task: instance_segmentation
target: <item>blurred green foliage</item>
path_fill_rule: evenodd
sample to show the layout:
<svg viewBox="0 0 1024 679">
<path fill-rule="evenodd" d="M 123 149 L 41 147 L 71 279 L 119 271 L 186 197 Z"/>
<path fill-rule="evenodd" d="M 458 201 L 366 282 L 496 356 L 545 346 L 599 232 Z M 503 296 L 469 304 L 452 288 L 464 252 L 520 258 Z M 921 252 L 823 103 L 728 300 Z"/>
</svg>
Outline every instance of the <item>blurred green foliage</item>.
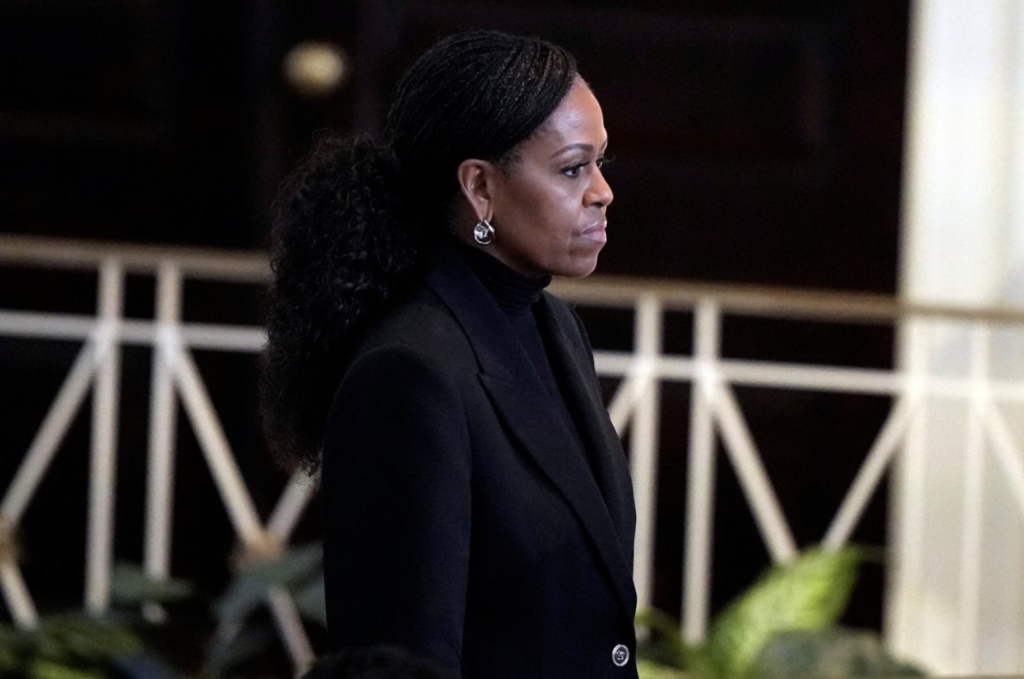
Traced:
<svg viewBox="0 0 1024 679">
<path fill-rule="evenodd" d="M 257 661 L 271 649 L 279 648 L 272 622 L 265 617 L 253 614 L 263 607 L 272 591 L 278 590 L 290 593 L 301 618 L 326 627 L 326 611 L 324 599 L 322 546 L 319 542 L 286 550 L 278 557 L 261 562 L 239 571 L 226 591 L 212 606 L 219 625 L 219 631 L 210 646 L 204 665 L 204 672 L 214 676 L 227 675 L 235 668 Z"/>
<path fill-rule="evenodd" d="M 642 611 L 637 617 L 637 625 L 648 632 L 639 649 L 641 679 L 676 679 L 680 677 L 696 677 L 702 679 L 738 679 L 757 677 L 813 677 L 924 676 L 919 670 L 891 659 L 874 633 L 836 627 L 848 603 L 863 557 L 862 551 L 853 547 L 832 551 L 817 548 L 806 551 L 793 562 L 772 567 L 750 588 L 724 609 L 711 624 L 706 642 L 699 646 L 686 646 L 676 620 L 659 611 Z"/>
<path fill-rule="evenodd" d="M 131 610 L 144 601 L 163 603 L 181 600 L 190 596 L 191 590 L 186 583 L 172 580 L 161 582 L 152 581 L 138 568 L 119 564 L 111 574 L 111 610 L 103 616 L 98 617 L 79 612 L 52 615 L 42 618 L 36 629 L 24 630 L 0 624 L 0 676 L 12 679 L 171 679 L 181 675 L 149 648 L 141 632 L 141 618 Z"/>
<path fill-rule="evenodd" d="M 200 599 L 189 584 L 179 580 L 153 580 L 138 566 L 118 563 L 111 573 L 111 609 L 99 618 L 79 612 L 44 616 L 35 629 L 24 630 L 8 625 L 0 625 L 0 676 L 4 679 L 180 679 L 191 674 L 207 679 L 231 676 L 252 665 L 289 667 L 270 617 L 263 610 L 270 592 L 278 589 L 291 594 L 302 619 L 325 626 L 322 550 L 318 542 L 284 551 L 281 555 L 239 570 L 222 596 L 214 601 Z M 167 616 L 161 624 L 148 623 L 141 611 L 156 604 Z M 161 647 L 174 638 L 185 640 L 174 649 L 179 657 L 170 657 Z"/>
</svg>

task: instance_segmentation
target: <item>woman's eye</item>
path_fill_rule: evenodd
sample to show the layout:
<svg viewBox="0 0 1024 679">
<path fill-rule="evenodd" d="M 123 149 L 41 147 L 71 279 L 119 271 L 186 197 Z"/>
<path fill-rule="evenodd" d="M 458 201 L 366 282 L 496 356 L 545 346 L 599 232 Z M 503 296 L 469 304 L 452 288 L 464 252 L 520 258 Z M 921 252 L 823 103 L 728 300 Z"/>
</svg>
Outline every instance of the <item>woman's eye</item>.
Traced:
<svg viewBox="0 0 1024 679">
<path fill-rule="evenodd" d="M 575 165 L 571 166 L 562 170 L 563 174 L 571 178 L 574 178 L 578 176 L 583 167 L 585 167 L 586 163 L 582 163 Z"/>
<path fill-rule="evenodd" d="M 571 178 L 575 178 L 579 176 L 583 168 L 587 167 L 591 161 L 586 161 L 567 167 L 562 170 L 563 174 Z M 612 156 L 606 154 L 598 157 L 593 160 L 594 165 L 599 168 L 613 160 Z"/>
</svg>

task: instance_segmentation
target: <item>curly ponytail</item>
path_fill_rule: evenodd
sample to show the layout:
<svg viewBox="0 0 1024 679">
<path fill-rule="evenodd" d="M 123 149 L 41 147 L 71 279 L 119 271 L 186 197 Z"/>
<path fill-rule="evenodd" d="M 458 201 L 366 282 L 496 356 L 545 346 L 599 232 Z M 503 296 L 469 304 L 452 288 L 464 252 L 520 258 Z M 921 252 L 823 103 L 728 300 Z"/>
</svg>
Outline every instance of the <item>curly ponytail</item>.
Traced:
<svg viewBox="0 0 1024 679">
<path fill-rule="evenodd" d="M 270 294 L 269 344 L 265 353 L 262 388 L 264 425 L 272 446 L 282 458 L 312 463 L 306 451 L 316 449 L 345 352 L 345 341 L 356 336 L 373 310 L 381 307 L 408 276 L 417 260 L 419 234 L 415 232 L 414 222 L 405 218 L 393 159 L 388 149 L 380 149 L 367 139 L 344 140 L 332 135 L 321 139 L 307 159 L 284 185 L 272 236 L 271 266 L 275 277 Z"/>
<path fill-rule="evenodd" d="M 282 187 L 272 234 L 269 340 L 263 361 L 261 396 L 264 428 L 272 449 L 285 467 L 300 462 L 311 471 L 317 467 L 325 420 L 348 353 L 375 316 L 415 277 L 425 241 L 447 231 L 458 193 L 455 169 L 468 157 L 507 163 L 518 144 L 535 132 L 563 100 L 576 77 L 576 64 L 569 52 L 544 41 L 490 31 L 475 31 L 446 38 L 426 52 L 402 78 L 388 117 L 389 146 L 379 147 L 365 138 L 343 139 L 332 135 L 319 140 L 311 154 Z"/>
</svg>

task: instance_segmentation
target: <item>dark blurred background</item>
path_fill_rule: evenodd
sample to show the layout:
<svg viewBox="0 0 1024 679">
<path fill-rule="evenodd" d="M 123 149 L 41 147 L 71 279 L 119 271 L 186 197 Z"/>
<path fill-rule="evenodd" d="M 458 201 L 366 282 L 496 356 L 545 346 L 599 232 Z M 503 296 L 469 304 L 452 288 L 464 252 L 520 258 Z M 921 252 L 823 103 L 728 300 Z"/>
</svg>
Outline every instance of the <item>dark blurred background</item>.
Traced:
<svg viewBox="0 0 1024 679">
<path fill-rule="evenodd" d="M 486 27 L 539 35 L 570 47 L 604 108 L 614 162 L 606 174 L 616 193 L 607 245 L 597 273 L 881 293 L 895 293 L 909 0 L 588 0 L 584 1 L 266 0 L 0 0 L 0 233 L 262 250 L 276 187 L 322 128 L 379 135 L 393 84 L 412 60 L 437 38 L 462 28 Z M 887 398 L 738 388 L 738 395 L 800 545 L 820 540 L 888 410 Z M 85 407 L 24 523 L 26 577 L 42 608 L 73 604 L 81 598 L 89 419 Z M 888 328 L 734 318 L 724 327 L 724 356 L 872 367 L 891 367 L 894 340 Z M 174 571 L 212 592 L 224 586 L 233 535 L 187 425 L 180 425 Z M 4 432 L 0 479 L 9 480 L 77 350 L 76 344 L 0 339 L 0 403 Z M 655 605 L 679 614 L 689 385 L 664 388 Z M 251 356 L 196 356 L 264 517 L 284 482 L 269 463 L 256 424 L 256 365 Z M 117 557 L 139 561 L 141 552 L 149 350 L 125 351 Z M 721 457 L 715 526 L 714 609 L 745 588 L 769 560 L 731 468 Z M 95 275 L 46 273 L 0 268 L 0 307 L 93 313 Z M 282 63 L 290 48 L 310 39 L 334 43 L 346 57 L 347 77 L 330 95 L 304 96 L 283 76 Z M 190 283 L 186 290 L 186 320 L 260 321 L 259 294 L 225 285 Z M 866 570 L 847 618 L 852 624 L 879 627 L 884 568 Z M 583 310 L 597 348 L 630 348 L 630 314 Z M 861 543 L 884 545 L 886 524 L 884 488 L 854 538 Z M 153 280 L 128 277 L 127 314 L 151 318 Z M 689 352 L 689 315 L 677 314 L 666 327 L 667 350 Z M 315 539 L 319 518 L 313 506 L 298 538 Z"/>
</svg>

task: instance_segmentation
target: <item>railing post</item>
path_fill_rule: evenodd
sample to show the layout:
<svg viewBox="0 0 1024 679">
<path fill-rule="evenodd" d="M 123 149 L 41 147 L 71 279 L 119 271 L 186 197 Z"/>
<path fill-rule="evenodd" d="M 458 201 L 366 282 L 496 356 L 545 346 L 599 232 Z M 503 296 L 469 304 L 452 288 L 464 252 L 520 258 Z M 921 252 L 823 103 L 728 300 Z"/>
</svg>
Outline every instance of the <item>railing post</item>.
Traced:
<svg viewBox="0 0 1024 679">
<path fill-rule="evenodd" d="M 172 260 L 164 260 L 158 268 L 156 286 L 156 332 L 153 345 L 149 434 L 149 454 L 146 527 L 144 559 L 146 573 L 155 580 L 166 579 L 170 571 L 171 535 L 173 504 L 176 410 L 174 397 L 172 365 L 174 347 L 179 341 L 182 278 L 178 264 Z M 164 615 L 163 610 L 155 605 L 147 605 L 144 610 L 147 618 L 154 622 L 162 621 Z"/>
<path fill-rule="evenodd" d="M 1020 517 L 1024 521 L 1024 455 L 1017 446 L 1005 418 L 994 401 L 989 401 L 987 415 L 994 458 L 999 462 L 1008 486 L 1017 504 Z"/>
<path fill-rule="evenodd" d="M 120 327 L 122 307 L 124 271 L 118 259 L 111 257 L 103 261 L 99 274 L 97 345 L 97 372 L 94 386 L 88 535 L 85 598 L 86 609 L 93 615 L 102 614 L 107 609 L 109 601 L 109 582 L 112 553 L 116 483 L 116 451 L 118 423 L 120 360 Z"/>
<path fill-rule="evenodd" d="M 697 644 L 705 640 L 710 596 L 710 577 L 715 479 L 715 444 L 712 409 L 709 400 L 720 350 L 720 309 L 713 299 L 705 298 L 698 303 L 694 312 L 694 345 L 695 373 L 691 386 L 691 403 L 689 443 L 689 464 L 687 484 L 687 514 L 682 614 L 684 638 L 687 643 Z"/>
<path fill-rule="evenodd" d="M 925 547 L 922 527 L 926 521 L 927 434 L 929 411 L 929 357 L 932 346 L 931 336 L 934 331 L 934 321 L 909 315 L 898 327 L 898 361 L 904 380 L 903 394 L 910 396 L 917 405 L 917 411 L 909 424 L 902 451 L 895 461 L 890 491 L 889 541 L 892 564 L 887 578 L 883 627 L 888 647 L 894 653 L 904 657 L 918 647 L 923 638 L 922 631 L 932 620 L 926 617 L 914 620 L 910 613 L 921 610 L 924 595 Z"/>
<path fill-rule="evenodd" d="M 16 562 L 16 553 L 0 554 L 0 587 L 14 622 L 20 629 L 34 629 L 38 624 L 38 614 L 28 591 Z M 2 537 L 13 540 L 13 533 Z M 9 549 L 14 553 L 14 546 L 9 544 Z"/>
<path fill-rule="evenodd" d="M 635 322 L 635 350 L 640 363 L 642 390 L 635 409 L 630 437 L 631 467 L 637 513 L 634 560 L 634 578 L 637 591 L 639 608 L 648 607 L 651 603 L 656 511 L 656 493 L 660 397 L 660 381 L 657 369 L 662 347 L 662 303 L 654 293 L 646 293 L 638 299 Z"/>
<path fill-rule="evenodd" d="M 270 608 L 279 634 L 292 661 L 297 677 L 308 670 L 315 661 L 316 657 L 293 599 L 286 590 L 279 588 L 273 588 L 268 595 L 267 602 Z"/>
<path fill-rule="evenodd" d="M 971 331 L 970 374 L 970 387 L 968 395 L 967 450 L 964 473 L 964 537 L 961 554 L 960 603 L 962 612 L 961 625 L 963 643 L 960 661 L 963 672 L 975 671 L 978 666 L 978 646 L 981 586 L 981 558 L 983 543 L 985 497 L 985 421 L 989 395 L 987 383 L 990 361 L 991 331 L 980 323 Z"/>
<path fill-rule="evenodd" d="M 268 538 L 217 416 L 215 409 L 194 363 L 181 345 L 174 347 L 172 359 L 173 371 L 177 388 L 181 396 L 185 412 L 190 420 L 230 520 L 239 538 L 246 546 L 263 545 Z"/>
<path fill-rule="evenodd" d="M 86 394 L 95 369 L 96 349 L 94 342 L 88 340 L 81 350 L 25 456 L 0 505 L 0 585 L 15 623 L 23 629 L 34 628 L 38 622 L 38 616 L 17 564 L 17 527 L 53 459 L 59 444 Z"/>
<path fill-rule="evenodd" d="M 910 396 L 903 395 L 894 403 L 890 413 L 833 520 L 822 542 L 824 548 L 830 550 L 838 550 L 846 544 L 877 488 L 886 470 L 890 465 L 898 450 L 900 443 L 905 440 L 907 430 L 912 419 L 916 403 Z"/>
<path fill-rule="evenodd" d="M 17 526 L 54 458 L 57 449 L 87 393 L 96 368 L 97 352 L 96 342 L 89 339 L 81 349 L 14 477 L 0 506 L 0 520 L 13 530 Z"/>
<path fill-rule="evenodd" d="M 319 477 L 310 478 L 305 469 L 300 468 L 295 471 L 290 478 L 286 487 L 266 524 L 266 532 L 273 538 L 284 544 L 291 538 L 291 534 L 301 518 L 308 504 L 318 489 Z"/>
</svg>

